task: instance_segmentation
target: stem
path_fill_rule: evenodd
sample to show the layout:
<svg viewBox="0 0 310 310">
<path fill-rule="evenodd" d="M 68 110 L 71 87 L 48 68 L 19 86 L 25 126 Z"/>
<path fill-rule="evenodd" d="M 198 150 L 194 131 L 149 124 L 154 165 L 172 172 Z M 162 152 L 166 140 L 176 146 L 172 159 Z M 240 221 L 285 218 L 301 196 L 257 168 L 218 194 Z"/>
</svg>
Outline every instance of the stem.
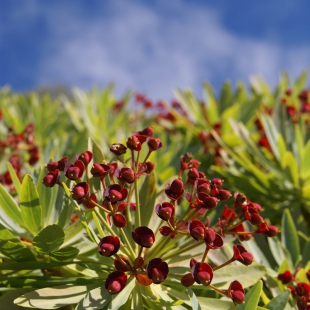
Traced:
<svg viewBox="0 0 310 310">
<path fill-rule="evenodd" d="M 225 266 L 235 261 L 234 257 L 233 259 L 232 257 L 231 259 L 221 265 L 214 267 L 213 266 L 213 271 L 217 270 L 224 267 Z"/>
<path fill-rule="evenodd" d="M 216 287 L 210 284 L 209 286 L 216 291 L 224 295 L 227 295 L 227 292 L 223 290 L 219 289 Z"/>
<path fill-rule="evenodd" d="M 201 262 L 204 262 L 209 251 L 209 249 L 206 245 L 206 248 L 202 258 Z"/>
<path fill-rule="evenodd" d="M 242 219 L 238 222 L 237 223 L 225 228 L 225 230 L 231 230 L 235 228 L 241 224 L 246 221 L 245 217 L 244 219 Z"/>
<path fill-rule="evenodd" d="M 135 259 L 134 266 L 134 271 L 136 269 L 139 262 L 139 260 L 141 256 L 143 249 L 143 248 L 141 245 L 139 251 L 137 258 Z"/>
<path fill-rule="evenodd" d="M 135 179 L 134 183 L 135 195 L 136 204 L 135 219 L 135 225 L 136 227 L 140 227 L 141 225 L 141 218 L 140 209 L 139 198 L 138 183 L 138 179 Z"/>
<path fill-rule="evenodd" d="M 121 234 L 123 239 L 124 239 L 125 243 L 126 244 L 129 251 L 131 255 L 133 261 L 134 261 L 136 254 L 135 256 L 135 252 L 134 252 L 128 239 L 122 228 L 119 229 L 119 230 Z"/>
</svg>

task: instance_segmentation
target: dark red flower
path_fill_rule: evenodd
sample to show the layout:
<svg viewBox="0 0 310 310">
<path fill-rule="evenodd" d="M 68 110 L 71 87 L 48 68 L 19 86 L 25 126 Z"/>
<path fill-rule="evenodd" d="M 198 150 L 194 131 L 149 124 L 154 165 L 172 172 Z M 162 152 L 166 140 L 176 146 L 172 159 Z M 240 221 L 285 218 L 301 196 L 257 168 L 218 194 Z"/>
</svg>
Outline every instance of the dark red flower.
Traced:
<svg viewBox="0 0 310 310">
<path fill-rule="evenodd" d="M 105 287 L 108 291 L 110 294 L 114 294 L 118 293 L 123 290 L 126 285 L 127 281 L 127 275 L 123 272 L 119 271 L 115 271 L 111 273 L 110 273 L 107 278 L 105 283 Z"/>
<path fill-rule="evenodd" d="M 209 194 L 211 190 L 210 185 L 210 181 L 206 179 L 200 178 L 201 179 L 197 179 L 195 183 L 195 187 L 197 190 L 197 192 L 202 192 L 206 194 Z"/>
<path fill-rule="evenodd" d="M 169 226 L 163 226 L 159 228 L 159 232 L 164 236 L 169 236 L 173 239 L 175 236 L 175 235 Z"/>
<path fill-rule="evenodd" d="M 233 281 L 230 285 L 227 292 L 228 295 L 232 300 L 235 304 L 240 304 L 244 302 L 245 298 L 245 293 L 242 285 L 237 281 Z"/>
<path fill-rule="evenodd" d="M 154 138 L 148 137 L 146 140 L 150 151 L 155 151 L 161 148 L 162 147 L 162 143 L 159 138 Z"/>
<path fill-rule="evenodd" d="M 125 200 L 128 194 L 128 190 L 126 188 L 122 188 L 120 185 L 116 184 L 111 184 L 113 185 L 108 186 L 105 191 L 105 199 L 113 204 L 115 204 L 124 200 Z"/>
<path fill-rule="evenodd" d="M 102 238 L 99 243 L 98 246 L 98 251 L 100 255 L 104 256 L 109 257 L 117 253 L 120 247 L 120 241 L 118 237 L 114 236 L 107 236 L 103 238 Z"/>
<path fill-rule="evenodd" d="M 155 211 L 158 216 L 165 221 L 167 221 L 171 219 L 171 218 L 174 214 L 174 207 L 171 203 L 167 202 L 163 202 L 162 204 L 157 204 L 155 208 Z"/>
<path fill-rule="evenodd" d="M 136 151 L 140 151 L 142 146 L 140 141 L 137 136 L 134 135 L 134 136 L 129 137 L 126 142 L 127 147 L 131 150 Z"/>
<path fill-rule="evenodd" d="M 259 226 L 257 231 L 255 232 L 257 233 L 261 233 L 267 236 L 268 237 L 273 237 L 277 235 L 278 233 L 278 228 L 276 226 L 270 225 L 269 226 L 264 222 L 262 222 Z"/>
<path fill-rule="evenodd" d="M 231 209 L 226 205 L 225 205 L 222 212 L 221 218 L 227 220 L 229 217 L 229 220 L 234 220 L 237 216 L 236 212 L 233 211 L 233 209 Z"/>
<path fill-rule="evenodd" d="M 98 178 L 102 179 L 109 173 L 110 169 L 111 169 L 109 165 L 102 164 L 96 163 L 94 163 L 90 171 L 93 176 L 96 177 L 100 177 Z"/>
<path fill-rule="evenodd" d="M 59 163 L 57 162 L 49 162 L 46 167 L 49 172 L 54 171 L 57 169 L 58 169 Z"/>
<path fill-rule="evenodd" d="M 219 200 L 218 199 L 218 198 L 210 196 L 209 195 L 204 193 L 205 192 L 200 192 L 196 194 L 196 200 L 195 205 L 197 208 L 201 208 L 210 210 L 214 209 L 217 205 Z"/>
<path fill-rule="evenodd" d="M 280 280 L 283 284 L 287 284 L 293 280 L 293 276 L 290 271 L 286 270 L 284 273 L 278 274 L 278 280 Z"/>
<path fill-rule="evenodd" d="M 175 179 L 171 184 L 165 191 L 166 195 L 172 200 L 177 200 L 183 195 L 184 191 L 184 186 L 182 181 L 178 179 Z"/>
<path fill-rule="evenodd" d="M 233 259 L 238 261 L 243 264 L 247 266 L 248 265 L 249 265 L 253 262 L 253 258 L 254 259 L 252 254 L 248 252 L 247 251 L 242 245 L 238 244 L 233 246 L 234 256 L 233 254 Z"/>
<path fill-rule="evenodd" d="M 75 180 L 82 177 L 84 170 L 84 164 L 81 160 L 77 160 L 72 166 L 72 164 L 65 168 L 65 174 L 67 178 L 71 180 Z"/>
<path fill-rule="evenodd" d="M 127 224 L 126 218 L 122 214 L 118 213 L 112 216 L 112 217 L 114 225 L 118 228 L 122 228 L 126 226 Z"/>
<path fill-rule="evenodd" d="M 89 184 L 86 182 L 82 182 L 80 183 L 79 183 L 75 186 L 74 187 L 71 192 L 72 192 L 72 199 L 76 200 L 79 204 L 83 202 L 84 198 L 87 198 L 89 195 Z"/>
<path fill-rule="evenodd" d="M 150 280 L 151 279 L 152 280 L 154 284 L 159 284 L 163 282 L 167 277 L 169 272 L 169 268 L 167 263 L 161 260 L 163 259 L 159 258 L 155 258 L 151 260 L 150 261 L 146 268 L 147 274 Z"/>
<path fill-rule="evenodd" d="M 218 198 L 221 201 L 226 201 L 231 195 L 230 191 L 222 189 L 218 189 L 218 193 L 215 195 L 217 199 Z"/>
<path fill-rule="evenodd" d="M 126 153 L 127 150 L 126 146 L 120 143 L 115 143 L 110 146 L 110 151 L 116 155 L 117 156 L 119 156 Z"/>
<path fill-rule="evenodd" d="M 211 231 L 213 230 L 209 228 L 206 233 L 207 238 L 206 236 L 205 240 L 206 244 L 209 249 L 213 249 L 214 250 L 222 247 L 224 243 L 223 239 L 222 238 L 219 234 L 215 233 L 215 234 Z M 212 242 L 212 240 L 213 236 L 214 238 Z"/>
<path fill-rule="evenodd" d="M 134 171 L 130 168 L 122 168 L 121 170 L 117 169 L 115 170 L 115 174 L 118 179 L 123 182 L 130 184 L 134 182 L 136 177 Z"/>
<path fill-rule="evenodd" d="M 141 226 L 141 227 L 136 228 L 134 232 L 132 232 L 132 237 L 137 244 L 141 246 L 146 248 L 150 248 L 153 244 L 155 241 L 155 236 L 152 230 L 145 226 Z"/>
<path fill-rule="evenodd" d="M 196 263 L 192 268 L 192 275 L 195 280 L 198 284 L 203 284 L 201 285 L 207 286 L 211 283 L 213 276 L 213 271 L 212 267 L 208 264 L 204 262 L 199 262 L 201 263 Z"/>
<path fill-rule="evenodd" d="M 190 287 L 191 286 L 195 283 L 195 279 L 193 278 L 192 273 L 188 273 L 184 275 L 181 279 L 181 284 L 186 287 Z"/>
<path fill-rule="evenodd" d="M 304 282 L 299 282 L 296 287 L 296 292 L 298 296 L 309 296 L 310 294 L 310 285 Z"/>
<path fill-rule="evenodd" d="M 92 159 L 93 155 L 92 152 L 88 151 L 86 151 L 84 152 L 83 153 L 79 155 L 78 160 L 82 161 L 86 167 Z"/>
<path fill-rule="evenodd" d="M 187 174 L 188 178 L 187 182 L 191 184 L 194 184 L 195 182 L 199 177 L 199 173 L 197 169 L 195 168 L 191 168 L 189 169 Z"/>
<path fill-rule="evenodd" d="M 257 225 L 261 224 L 264 220 L 258 213 L 256 209 L 249 207 L 250 208 L 246 208 L 246 210 L 244 214 L 246 219 L 249 220 L 252 225 Z"/>
<path fill-rule="evenodd" d="M 188 230 L 191 236 L 196 240 L 203 240 L 206 236 L 206 229 L 204 225 L 201 221 L 197 220 L 192 220 L 188 225 Z"/>
<path fill-rule="evenodd" d="M 60 173 L 58 169 L 51 171 L 43 178 L 42 183 L 47 187 L 52 187 L 58 182 L 60 175 Z"/>
</svg>

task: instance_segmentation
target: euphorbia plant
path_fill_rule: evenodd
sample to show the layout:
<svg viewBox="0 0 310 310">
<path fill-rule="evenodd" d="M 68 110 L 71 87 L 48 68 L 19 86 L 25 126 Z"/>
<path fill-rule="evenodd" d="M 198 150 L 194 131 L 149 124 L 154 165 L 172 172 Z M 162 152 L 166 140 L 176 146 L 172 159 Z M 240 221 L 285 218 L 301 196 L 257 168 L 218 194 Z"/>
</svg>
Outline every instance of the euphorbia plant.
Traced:
<svg viewBox="0 0 310 310">
<path fill-rule="evenodd" d="M 216 178 L 209 180 L 199 168 L 200 163 L 188 153 L 181 157 L 178 176 L 165 184 L 156 201 L 156 182 L 154 170 L 155 163 L 151 162 L 152 154 L 162 147 L 160 139 L 153 137 L 153 129 L 149 127 L 135 133 L 127 139 L 125 144 L 115 143 L 109 148 L 114 158 L 107 163 L 95 148 L 94 152 L 86 151 L 76 157 L 72 164 L 66 157 L 47 165 L 48 172 L 42 181 L 47 187 L 62 186 L 75 204 L 75 208 L 90 238 L 96 245 L 99 255 L 87 267 L 97 269 L 98 265 L 109 266 L 107 276 L 103 279 L 94 280 L 94 284 L 97 288 L 91 287 L 83 291 L 78 287 L 67 288 L 68 294 L 76 293 L 75 298 L 62 301 L 59 305 L 79 303 L 75 309 L 99 309 L 109 306 L 116 310 L 125 304 L 132 308 L 154 308 L 177 305 L 182 309 L 186 309 L 193 301 L 193 292 L 190 288 L 209 288 L 232 300 L 236 304 L 243 303 L 245 299 L 244 287 L 255 283 L 265 272 L 263 267 L 259 267 L 260 272 L 251 275 L 251 265 L 255 257 L 240 243 L 226 245 L 231 249 L 232 255 L 229 259 L 216 263 L 208 256 L 212 252 L 221 251 L 228 235 L 231 242 L 232 236 L 242 241 L 250 239 L 253 234 L 263 234 L 270 238 L 277 235 L 278 229 L 265 221 L 260 215 L 262 209 L 260 205 L 251 201 L 243 194 L 239 192 L 233 194 L 231 207 L 223 203 L 230 201 L 231 193 L 223 188 L 223 180 Z M 28 307 L 37 305 L 38 300 L 31 292 L 14 300 L 17 304 Z M 247 265 L 249 278 L 245 286 L 237 276 L 240 267 L 235 264 Z M 212 226 L 208 215 L 220 208 L 219 218 Z M 96 307 L 91 307 L 93 297 L 97 300 Z M 230 268 L 230 276 L 225 276 L 225 268 Z M 88 222 L 90 213 L 95 221 Z M 48 309 L 52 306 L 49 302 L 44 308 Z M 46 293 L 37 291 L 40 297 Z M 184 301 L 178 301 L 180 293 Z M 190 297 L 184 295 L 183 291 L 187 291 Z M 61 288 L 64 295 L 66 288 Z M 238 267 L 238 271 L 234 271 L 234 267 Z M 96 161 L 100 156 L 102 161 Z"/>
</svg>

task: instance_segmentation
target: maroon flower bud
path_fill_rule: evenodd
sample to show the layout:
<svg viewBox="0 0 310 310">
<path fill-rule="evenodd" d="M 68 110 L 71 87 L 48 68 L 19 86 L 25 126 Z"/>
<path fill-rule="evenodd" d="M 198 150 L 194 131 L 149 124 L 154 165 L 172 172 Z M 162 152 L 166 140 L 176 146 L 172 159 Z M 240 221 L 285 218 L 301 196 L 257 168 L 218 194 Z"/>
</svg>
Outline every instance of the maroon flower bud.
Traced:
<svg viewBox="0 0 310 310">
<path fill-rule="evenodd" d="M 188 178 L 188 183 L 192 184 L 196 183 L 195 182 L 199 177 L 199 173 L 197 169 L 195 168 L 190 168 L 187 174 Z"/>
<path fill-rule="evenodd" d="M 110 294 L 114 294 L 118 293 L 122 290 L 123 290 L 126 285 L 127 281 L 127 275 L 123 272 L 119 271 L 115 271 L 111 273 L 110 273 L 107 278 L 105 283 L 105 287 L 108 291 Z"/>
<path fill-rule="evenodd" d="M 221 188 L 223 184 L 223 180 L 222 180 L 219 178 L 213 178 L 211 181 L 211 183 L 219 187 L 220 188 Z"/>
<path fill-rule="evenodd" d="M 89 184 L 86 182 L 83 182 L 79 183 L 73 188 L 71 192 L 72 192 L 72 199 L 76 200 L 79 204 L 83 202 L 84 198 L 88 197 L 89 195 Z"/>
<path fill-rule="evenodd" d="M 109 175 L 111 178 L 114 174 L 118 166 L 117 162 L 112 162 L 114 163 L 110 163 L 108 166 L 110 167 L 109 173 Z"/>
<path fill-rule="evenodd" d="M 149 136 L 147 137 L 152 137 L 154 133 L 154 131 L 152 127 L 149 126 L 147 127 L 146 128 L 139 132 L 138 133 L 142 135 Z"/>
<path fill-rule="evenodd" d="M 175 179 L 171 184 L 165 191 L 166 194 L 170 199 L 175 200 L 179 199 L 182 196 L 184 192 L 184 186 L 182 181 L 178 179 Z"/>
<path fill-rule="evenodd" d="M 155 151 L 161 148 L 162 147 L 162 143 L 159 138 L 152 138 L 150 137 L 146 139 L 148 146 L 150 151 Z"/>
<path fill-rule="evenodd" d="M 86 151 L 84 152 L 83 153 L 79 155 L 78 160 L 82 161 L 86 167 L 92 159 L 93 155 L 92 152 L 88 151 Z"/>
<path fill-rule="evenodd" d="M 126 226 L 127 224 L 126 218 L 122 215 L 122 214 L 118 213 L 112 216 L 112 217 L 114 225 L 118 228 L 122 228 Z"/>
<path fill-rule="evenodd" d="M 283 284 L 287 284 L 293 280 L 293 276 L 290 271 L 286 270 L 284 273 L 278 274 L 278 280 L 280 280 Z"/>
<path fill-rule="evenodd" d="M 208 264 L 204 262 L 203 262 L 195 264 L 192 268 L 192 275 L 195 280 L 198 284 L 203 284 L 201 285 L 207 286 L 211 283 L 213 276 L 213 271 L 212 267 Z"/>
<path fill-rule="evenodd" d="M 251 207 L 247 208 L 246 207 L 245 216 L 248 221 L 249 220 L 252 225 L 257 225 L 261 224 L 264 220 L 258 213 L 257 210 Z"/>
<path fill-rule="evenodd" d="M 278 233 L 278 228 L 276 226 L 270 225 L 269 226 L 264 222 L 262 222 L 259 226 L 257 231 L 255 232 L 257 233 L 261 233 L 267 236 L 268 237 L 273 237 L 277 235 Z"/>
<path fill-rule="evenodd" d="M 208 228 L 207 230 L 206 228 L 205 236 L 204 241 L 205 239 L 206 244 L 213 244 L 214 241 L 216 237 L 216 234 L 214 230 L 210 228 Z"/>
<path fill-rule="evenodd" d="M 71 180 L 75 180 L 82 177 L 84 170 L 84 164 L 81 160 L 77 160 L 74 164 L 66 168 L 65 174 L 67 178 Z"/>
<path fill-rule="evenodd" d="M 51 162 L 49 163 L 48 163 L 46 167 L 49 172 L 54 171 L 57 169 L 58 169 L 59 163 L 57 162 Z"/>
<path fill-rule="evenodd" d="M 109 173 L 110 169 L 111 169 L 109 165 L 102 164 L 96 163 L 94 163 L 90 171 L 93 176 L 96 177 L 100 177 L 98 178 L 102 179 Z"/>
<path fill-rule="evenodd" d="M 238 261 L 243 264 L 247 266 L 248 265 L 249 265 L 253 262 L 253 258 L 254 259 L 252 254 L 246 251 L 246 250 L 242 245 L 238 244 L 233 246 L 234 256 L 233 254 L 233 259 Z"/>
<path fill-rule="evenodd" d="M 125 188 L 121 188 L 121 186 L 117 184 L 113 184 L 109 186 L 108 186 L 105 191 L 105 199 L 113 204 L 115 204 L 124 200 L 125 200 L 128 194 L 128 190 Z"/>
<path fill-rule="evenodd" d="M 136 151 L 140 151 L 142 146 L 141 147 L 141 143 L 137 136 L 132 136 L 128 138 L 126 142 L 127 147 L 131 150 Z"/>
<path fill-rule="evenodd" d="M 153 171 L 155 167 L 155 163 L 149 161 L 145 163 L 146 167 L 145 173 L 149 174 Z"/>
<path fill-rule="evenodd" d="M 155 236 L 152 230 L 145 226 L 140 227 L 136 228 L 134 232 L 132 232 L 132 237 L 137 244 L 141 246 L 146 248 L 150 248 L 153 244 L 155 241 Z"/>
<path fill-rule="evenodd" d="M 60 171 L 64 171 L 68 163 L 68 157 L 66 156 L 62 158 L 58 161 L 58 168 Z"/>
<path fill-rule="evenodd" d="M 206 179 L 197 179 L 195 183 L 195 187 L 197 190 L 197 192 L 202 192 L 208 195 L 209 194 L 211 190 L 210 185 L 210 181 Z"/>
<path fill-rule="evenodd" d="M 231 195 L 230 191 L 222 189 L 219 189 L 217 194 L 216 195 L 217 198 L 221 201 L 226 201 Z"/>
<path fill-rule="evenodd" d="M 309 309 L 308 304 L 308 298 L 305 296 L 300 296 L 302 297 L 298 298 L 297 303 L 298 310 L 307 310 Z"/>
<path fill-rule="evenodd" d="M 193 266 L 199 262 L 195 259 L 193 258 L 191 258 L 190 261 L 190 268 L 192 269 Z"/>
<path fill-rule="evenodd" d="M 123 182 L 125 182 L 129 184 L 133 183 L 135 180 L 135 174 L 133 170 L 129 168 L 122 168 L 121 170 L 117 169 L 115 170 L 115 174 L 118 179 Z"/>
<path fill-rule="evenodd" d="M 205 238 L 206 234 L 206 229 L 204 225 L 201 221 L 197 220 L 192 220 L 194 221 L 189 222 L 188 226 L 188 230 L 191 236 L 196 240 L 202 240 Z"/>
<path fill-rule="evenodd" d="M 37 153 L 32 153 L 29 159 L 28 160 L 29 165 L 33 166 L 38 162 L 39 158 L 39 154 Z"/>
<path fill-rule="evenodd" d="M 215 236 L 213 242 L 208 243 L 206 238 L 205 240 L 206 244 L 209 249 L 215 250 L 222 247 L 224 243 L 223 239 L 222 238 L 219 234 L 215 233 Z M 212 235 L 214 234 L 210 233 L 210 239 L 214 236 Z M 210 228 L 209 230 L 211 230 Z"/>
<path fill-rule="evenodd" d="M 169 268 L 167 263 L 161 260 L 163 259 L 159 258 L 155 258 L 151 260 L 150 261 L 146 268 L 148 278 L 152 280 L 154 284 L 159 284 L 163 282 L 166 279 L 169 272 Z"/>
<path fill-rule="evenodd" d="M 97 202 L 97 199 L 96 194 L 91 194 L 89 198 L 89 200 L 88 198 L 85 202 L 84 200 L 85 206 L 88 209 L 93 209 L 95 206 Z"/>
<path fill-rule="evenodd" d="M 110 151 L 113 153 L 117 156 L 119 156 L 126 153 L 127 149 L 123 144 L 119 143 L 115 143 L 110 146 Z"/>
<path fill-rule="evenodd" d="M 227 219 L 229 218 L 230 220 L 234 220 L 237 216 L 236 212 L 233 211 L 233 209 L 231 209 L 226 205 L 225 205 L 223 210 L 222 213 L 221 218 L 226 220 Z"/>
<path fill-rule="evenodd" d="M 195 279 L 193 278 L 192 273 L 188 273 L 184 275 L 181 279 L 181 284 L 186 287 L 190 287 L 191 286 L 195 283 Z"/>
<path fill-rule="evenodd" d="M 214 209 L 217 205 L 219 200 L 215 197 L 212 197 L 202 192 L 196 194 L 196 201 L 195 206 L 198 208 L 202 208 L 210 210 Z"/>
<path fill-rule="evenodd" d="M 114 236 L 107 236 L 103 238 L 102 238 L 99 243 L 98 246 L 98 251 L 100 255 L 104 256 L 109 257 L 117 253 L 120 247 L 120 241 L 118 237 Z"/>
<path fill-rule="evenodd" d="M 156 214 L 162 219 L 165 221 L 167 221 L 171 219 L 171 218 L 174 214 L 174 207 L 171 203 L 167 202 L 165 202 L 161 204 L 163 205 L 158 204 L 156 205 L 155 210 Z"/>
<path fill-rule="evenodd" d="M 52 187 L 57 183 L 59 179 L 60 173 L 58 169 L 54 170 L 56 171 L 51 171 L 43 178 L 42 183 L 47 187 Z"/>
<path fill-rule="evenodd" d="M 159 232 L 164 236 L 169 236 L 170 234 L 171 238 L 175 238 L 173 237 L 172 236 L 173 232 L 169 226 L 163 226 L 159 228 Z"/>
<path fill-rule="evenodd" d="M 239 281 L 233 281 L 230 285 L 228 289 L 227 294 L 232 300 L 235 304 L 240 304 L 244 302 L 245 298 L 245 293 L 243 288 Z"/>
</svg>

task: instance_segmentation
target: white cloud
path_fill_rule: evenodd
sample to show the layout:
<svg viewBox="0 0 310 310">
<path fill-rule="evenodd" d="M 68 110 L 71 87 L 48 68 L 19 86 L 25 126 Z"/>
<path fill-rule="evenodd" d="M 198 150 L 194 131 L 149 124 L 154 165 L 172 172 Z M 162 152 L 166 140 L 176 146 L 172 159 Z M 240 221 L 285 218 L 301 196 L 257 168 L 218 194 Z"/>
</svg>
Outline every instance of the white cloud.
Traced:
<svg viewBox="0 0 310 310">
<path fill-rule="evenodd" d="M 145 93 L 150 97 L 156 99 L 162 98 L 169 99 L 173 96 L 173 88 L 177 86 L 181 88 L 190 87 L 200 96 L 202 82 L 207 80 L 213 83 L 221 83 L 228 78 L 234 82 L 240 79 L 247 82 L 250 75 L 260 74 L 274 86 L 281 71 L 286 68 L 295 77 L 304 69 L 310 67 L 310 46 L 286 48 L 268 40 L 258 40 L 241 37 L 224 28 L 220 20 L 220 12 L 191 4 L 184 5 L 184 1 L 173 1 L 169 4 L 161 0 L 156 8 L 134 1 L 128 2 L 113 0 L 101 6 L 102 14 L 95 14 L 91 16 L 83 15 L 73 3 L 70 7 L 54 6 L 41 6 L 39 11 L 47 19 L 50 37 L 40 45 L 44 52 L 36 76 L 37 84 L 60 83 L 88 88 L 94 85 L 105 86 L 111 81 L 115 81 L 117 89 L 120 93 L 130 88 Z M 31 15 L 38 12 L 33 6 L 29 11 Z M 102 11 L 108 9 L 108 13 Z"/>
</svg>

